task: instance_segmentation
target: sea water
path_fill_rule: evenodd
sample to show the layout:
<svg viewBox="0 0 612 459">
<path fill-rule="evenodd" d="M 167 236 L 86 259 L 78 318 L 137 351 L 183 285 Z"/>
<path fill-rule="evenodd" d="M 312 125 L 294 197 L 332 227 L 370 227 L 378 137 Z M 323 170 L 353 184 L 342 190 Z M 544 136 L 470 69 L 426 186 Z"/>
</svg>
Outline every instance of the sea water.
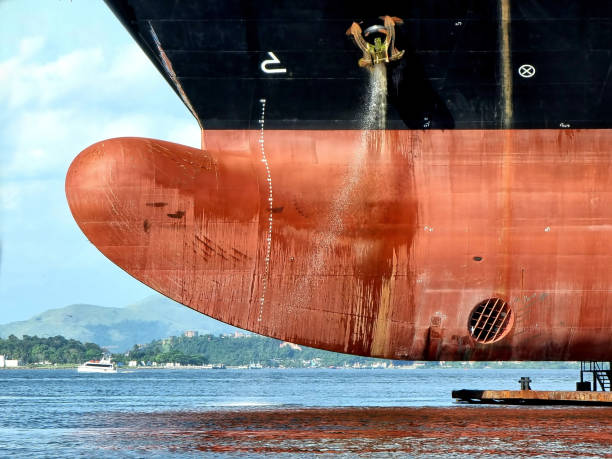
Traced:
<svg viewBox="0 0 612 459">
<path fill-rule="evenodd" d="M 90 457 L 197 456 L 202 454 L 229 457 L 255 457 L 271 454 L 305 458 L 313 453 L 375 456 L 381 454 L 432 456 L 432 452 L 444 453 L 449 444 L 447 438 L 437 438 L 441 431 L 440 425 L 479 441 L 482 429 L 491 427 L 491 408 L 456 405 L 450 396 L 453 389 L 517 389 L 520 376 L 531 376 L 533 390 L 574 390 L 577 370 L 460 370 L 456 369 L 416 370 L 291 369 L 223 370 L 137 370 L 113 374 L 79 374 L 74 370 L 3 370 L 0 375 L 0 455 L 15 457 Z M 589 442 L 590 454 L 612 454 L 609 419 L 612 411 L 603 407 L 593 415 L 589 412 L 587 434 L 601 433 L 605 438 Z M 549 416 L 539 423 L 551 423 L 550 416 L 561 416 L 570 420 L 587 408 L 557 408 L 551 414 L 538 408 L 520 407 L 529 411 L 534 426 L 517 426 L 526 432 L 537 427 L 537 414 Z M 446 421 L 447 417 L 475 413 L 470 410 L 481 410 L 484 427 L 465 429 L 475 421 L 464 420 Z M 555 448 L 571 453 L 564 445 L 558 446 L 560 422 L 554 421 L 551 433 L 553 444 L 541 446 L 550 452 Z M 503 440 L 507 428 L 485 435 L 487 444 L 493 439 Z M 429 431 L 427 453 L 417 448 L 423 433 Z M 515 419 L 511 408 L 496 407 L 494 412 Z M 507 444 L 497 452 L 509 451 Z M 388 424 L 395 426 L 391 435 Z M 464 453 L 454 448 L 454 455 Z M 494 457 L 495 449 L 488 452 Z"/>
</svg>

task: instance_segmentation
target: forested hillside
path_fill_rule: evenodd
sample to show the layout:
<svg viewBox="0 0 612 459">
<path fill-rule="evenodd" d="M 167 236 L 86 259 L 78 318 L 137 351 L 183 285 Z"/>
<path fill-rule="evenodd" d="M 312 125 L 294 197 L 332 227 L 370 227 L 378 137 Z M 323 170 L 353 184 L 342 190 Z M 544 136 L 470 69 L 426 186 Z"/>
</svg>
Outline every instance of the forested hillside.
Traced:
<svg viewBox="0 0 612 459">
<path fill-rule="evenodd" d="M 252 363 L 261 363 L 265 366 L 278 367 L 276 366 L 299 367 L 312 365 L 323 366 L 337 366 L 352 365 L 358 362 L 371 364 L 380 360 L 330 352 L 292 345 L 273 339 L 255 335 L 249 335 L 236 337 L 205 335 L 190 338 L 186 337 L 175 337 L 155 341 L 143 346 L 136 346 L 125 356 L 115 355 L 116 360 L 131 360 L 162 363 L 167 362 L 175 362 L 183 364 L 222 364 L 234 366 L 245 365 Z"/>
<path fill-rule="evenodd" d="M 21 339 L 12 335 L 5 339 L 0 339 L 0 355 L 4 355 L 8 359 L 13 359 L 18 360 L 25 365 L 34 363 L 45 362 L 61 364 L 78 364 L 91 359 L 96 359 L 102 356 L 103 350 L 97 344 L 91 343 L 82 343 L 73 339 L 67 339 L 61 336 L 42 338 L 26 335 Z"/>
</svg>

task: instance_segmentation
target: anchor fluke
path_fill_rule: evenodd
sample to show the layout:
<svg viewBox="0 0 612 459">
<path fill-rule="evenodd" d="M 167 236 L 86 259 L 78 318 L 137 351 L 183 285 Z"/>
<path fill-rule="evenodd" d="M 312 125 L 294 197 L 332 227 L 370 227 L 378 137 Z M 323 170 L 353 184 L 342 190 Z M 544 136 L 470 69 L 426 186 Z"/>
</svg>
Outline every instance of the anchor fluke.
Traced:
<svg viewBox="0 0 612 459">
<path fill-rule="evenodd" d="M 359 66 L 364 67 L 373 66 L 380 63 L 387 63 L 391 61 L 398 60 L 404 55 L 404 51 L 399 51 L 395 46 L 395 24 L 403 24 L 402 18 L 387 16 L 381 16 L 384 25 L 375 25 L 368 27 L 364 33 L 359 25 L 355 21 L 351 26 L 346 33 L 353 38 L 354 42 L 363 53 L 363 57 L 359 61 Z M 381 37 L 375 37 L 372 44 L 364 39 L 374 33 L 386 36 L 383 42 Z"/>
</svg>

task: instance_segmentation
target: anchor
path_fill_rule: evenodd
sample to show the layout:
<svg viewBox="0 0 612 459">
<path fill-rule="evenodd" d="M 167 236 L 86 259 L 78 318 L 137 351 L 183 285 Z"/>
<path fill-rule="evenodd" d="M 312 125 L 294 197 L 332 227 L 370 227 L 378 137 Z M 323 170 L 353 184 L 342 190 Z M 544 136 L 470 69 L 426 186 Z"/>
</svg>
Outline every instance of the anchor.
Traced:
<svg viewBox="0 0 612 459">
<path fill-rule="evenodd" d="M 384 25 L 376 25 L 369 27 L 363 35 L 361 27 L 355 21 L 351 26 L 346 33 L 353 38 L 356 44 L 363 52 L 363 56 L 358 62 L 360 67 L 370 67 L 380 63 L 388 63 L 392 61 L 401 59 L 404 54 L 404 50 L 400 51 L 395 48 L 395 24 L 403 24 L 403 20 L 397 17 L 385 16 L 381 16 Z M 367 37 L 373 33 L 379 33 L 385 35 L 384 43 L 380 37 L 375 37 L 373 44 L 365 40 L 364 36 Z"/>
</svg>

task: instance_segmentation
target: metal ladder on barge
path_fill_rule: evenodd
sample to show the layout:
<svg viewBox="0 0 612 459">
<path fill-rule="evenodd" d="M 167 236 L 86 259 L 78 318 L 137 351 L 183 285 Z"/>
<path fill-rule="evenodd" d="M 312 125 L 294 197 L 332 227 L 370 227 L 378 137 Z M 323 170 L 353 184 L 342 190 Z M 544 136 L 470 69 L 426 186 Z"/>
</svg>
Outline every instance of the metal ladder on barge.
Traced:
<svg viewBox="0 0 612 459">
<path fill-rule="evenodd" d="M 601 391 L 612 391 L 612 362 L 604 362 L 588 361 L 586 362 L 581 362 L 580 379 L 582 384 L 584 381 L 584 375 L 588 373 L 592 374 L 593 391 L 598 391 L 598 385 Z"/>
</svg>

